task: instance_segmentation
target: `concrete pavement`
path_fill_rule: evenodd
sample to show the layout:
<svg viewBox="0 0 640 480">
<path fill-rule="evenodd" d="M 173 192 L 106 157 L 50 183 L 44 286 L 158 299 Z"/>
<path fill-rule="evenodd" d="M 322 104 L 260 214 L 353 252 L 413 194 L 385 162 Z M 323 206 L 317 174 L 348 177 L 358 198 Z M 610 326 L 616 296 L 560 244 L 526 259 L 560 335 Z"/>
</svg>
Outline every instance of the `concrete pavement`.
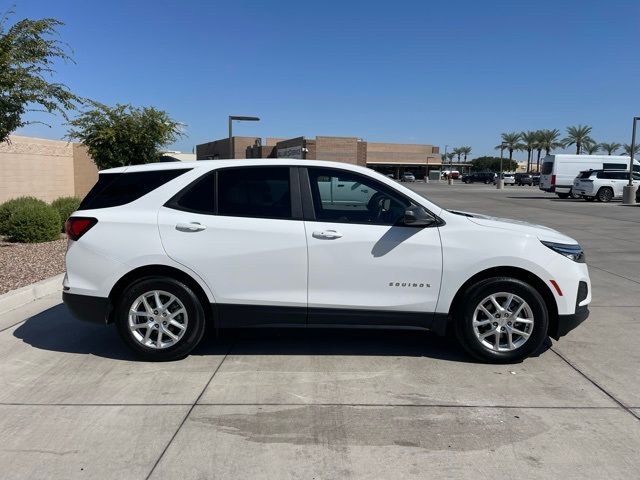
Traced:
<svg viewBox="0 0 640 480">
<path fill-rule="evenodd" d="M 212 335 L 186 360 L 156 364 L 136 361 L 122 345 L 114 329 L 73 321 L 56 294 L 0 316 L 0 470 L 3 478 L 118 478 L 122 479 L 211 478 L 463 478 L 637 478 L 640 443 L 640 294 L 640 209 L 575 201 L 560 201 L 531 187 L 508 187 L 500 192 L 483 185 L 416 184 L 413 188 L 445 207 L 516 218 L 557 228 L 585 245 L 595 293 L 591 318 L 572 333 L 521 364 L 496 366 L 473 363 L 452 341 L 428 333 L 367 331 L 254 331 L 216 340 Z"/>
</svg>

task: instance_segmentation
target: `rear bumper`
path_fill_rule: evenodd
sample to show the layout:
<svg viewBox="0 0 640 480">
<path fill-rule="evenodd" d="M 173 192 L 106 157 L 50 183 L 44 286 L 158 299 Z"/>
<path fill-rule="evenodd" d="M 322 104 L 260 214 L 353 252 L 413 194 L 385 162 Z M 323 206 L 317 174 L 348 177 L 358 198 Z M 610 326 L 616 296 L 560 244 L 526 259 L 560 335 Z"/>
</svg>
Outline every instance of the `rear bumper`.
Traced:
<svg viewBox="0 0 640 480">
<path fill-rule="evenodd" d="M 110 306 L 109 298 L 90 296 L 86 295 L 74 294 L 64 291 L 62 295 L 64 303 L 73 315 L 75 317 L 80 320 L 100 324 L 106 324 L 108 321 Z"/>
<path fill-rule="evenodd" d="M 576 308 L 576 312 L 574 314 L 564 315 L 559 315 L 557 324 L 554 332 L 549 332 L 551 337 L 557 340 L 561 337 L 564 336 L 579 325 L 588 318 L 590 312 L 587 305 Z"/>
</svg>

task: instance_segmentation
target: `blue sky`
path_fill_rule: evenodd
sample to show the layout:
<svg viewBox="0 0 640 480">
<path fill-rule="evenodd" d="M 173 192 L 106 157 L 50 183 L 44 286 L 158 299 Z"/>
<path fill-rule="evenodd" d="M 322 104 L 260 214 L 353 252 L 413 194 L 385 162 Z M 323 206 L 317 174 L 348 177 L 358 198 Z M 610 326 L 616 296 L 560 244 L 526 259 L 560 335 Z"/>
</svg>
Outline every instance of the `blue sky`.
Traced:
<svg viewBox="0 0 640 480">
<path fill-rule="evenodd" d="M 472 157 L 493 153 L 501 132 L 543 128 L 560 128 L 581 123 L 593 126 L 594 139 L 630 143 L 631 116 L 640 114 L 640 6 L 638 0 L 476 1 L 318 1 L 66 0 L 1 0 L 2 11 L 15 3 L 16 18 L 53 16 L 65 22 L 60 37 L 72 46 L 76 63 L 59 65 L 57 79 L 69 85 L 75 93 L 109 104 L 122 103 L 154 106 L 168 111 L 172 117 L 187 124 L 187 136 L 170 147 L 189 152 L 195 144 L 226 136 L 227 114 L 259 115 L 263 121 L 236 125 L 235 134 L 284 137 L 326 135 L 358 136 L 371 141 L 408 142 L 473 147 Z M 33 124 L 17 133 L 61 139 L 67 128 L 55 117 L 50 128 Z"/>
</svg>

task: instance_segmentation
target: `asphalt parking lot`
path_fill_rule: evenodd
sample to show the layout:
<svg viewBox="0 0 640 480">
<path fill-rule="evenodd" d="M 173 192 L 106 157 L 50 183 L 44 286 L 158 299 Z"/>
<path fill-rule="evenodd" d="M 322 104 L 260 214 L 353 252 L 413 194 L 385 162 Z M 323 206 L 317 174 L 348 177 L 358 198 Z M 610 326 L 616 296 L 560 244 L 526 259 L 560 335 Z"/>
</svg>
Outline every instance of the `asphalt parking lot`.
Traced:
<svg viewBox="0 0 640 480">
<path fill-rule="evenodd" d="M 0 316 L 0 478 L 40 478 L 199 479 L 210 478 L 329 479 L 342 478 L 562 478 L 567 479 L 638 478 L 640 460 L 640 208 L 560 199 L 530 187 L 507 187 L 503 192 L 490 185 L 415 184 L 409 186 L 442 206 L 524 220 L 556 228 L 580 241 L 586 252 L 593 285 L 591 317 L 575 331 L 521 364 L 496 366 L 475 363 L 451 341 L 428 333 L 375 331 L 247 332 L 217 340 L 211 335 L 188 359 L 167 363 L 146 363 L 135 361 L 121 343 L 114 329 L 74 321 L 56 294 Z"/>
</svg>

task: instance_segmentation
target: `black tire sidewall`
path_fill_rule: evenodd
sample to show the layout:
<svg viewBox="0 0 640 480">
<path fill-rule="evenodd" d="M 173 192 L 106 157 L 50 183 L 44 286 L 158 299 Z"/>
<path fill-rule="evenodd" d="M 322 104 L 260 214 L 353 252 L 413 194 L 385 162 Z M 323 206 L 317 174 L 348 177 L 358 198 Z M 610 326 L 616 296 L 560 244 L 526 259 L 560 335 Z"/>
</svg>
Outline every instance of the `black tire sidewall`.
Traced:
<svg viewBox="0 0 640 480">
<path fill-rule="evenodd" d="M 198 344 L 204 335 L 205 327 L 205 316 L 203 308 L 196 294 L 185 284 L 174 279 L 161 277 L 148 277 L 133 283 L 124 290 L 118 301 L 115 312 L 115 322 L 119 333 L 124 342 L 140 357 L 152 361 L 168 361 L 182 358 L 189 354 Z M 154 349 L 142 345 L 133 338 L 128 326 L 128 312 L 134 300 L 144 293 L 153 290 L 163 290 L 175 295 L 183 304 L 187 312 L 188 318 L 187 330 L 177 344 L 162 350 Z"/>
<path fill-rule="evenodd" d="M 454 319 L 457 338 L 465 349 L 474 357 L 485 362 L 498 363 L 513 363 L 521 361 L 539 349 L 548 336 L 548 326 L 549 320 L 548 310 L 543 298 L 532 286 L 518 279 L 503 277 L 485 280 L 469 288 L 462 299 L 463 305 L 456 314 Z M 507 352 L 496 352 L 483 346 L 474 334 L 472 324 L 473 313 L 481 300 L 494 293 L 507 292 L 517 295 L 526 301 L 532 310 L 535 320 L 532 334 L 525 344 L 513 351 Z"/>
</svg>

